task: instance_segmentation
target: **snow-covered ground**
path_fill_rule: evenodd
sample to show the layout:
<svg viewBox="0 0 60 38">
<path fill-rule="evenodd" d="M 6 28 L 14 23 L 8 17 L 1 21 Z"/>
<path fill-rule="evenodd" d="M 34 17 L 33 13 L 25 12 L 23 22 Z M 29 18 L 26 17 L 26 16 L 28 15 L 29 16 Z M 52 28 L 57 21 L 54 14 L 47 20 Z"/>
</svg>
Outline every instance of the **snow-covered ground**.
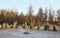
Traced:
<svg viewBox="0 0 60 38">
<path fill-rule="evenodd" d="M 60 38 L 60 32 L 47 31 L 36 30 L 32 30 L 20 29 L 6 29 L 4 30 L 0 30 L 0 38 Z M 25 32 L 29 32 L 31 34 L 22 34 Z"/>
</svg>

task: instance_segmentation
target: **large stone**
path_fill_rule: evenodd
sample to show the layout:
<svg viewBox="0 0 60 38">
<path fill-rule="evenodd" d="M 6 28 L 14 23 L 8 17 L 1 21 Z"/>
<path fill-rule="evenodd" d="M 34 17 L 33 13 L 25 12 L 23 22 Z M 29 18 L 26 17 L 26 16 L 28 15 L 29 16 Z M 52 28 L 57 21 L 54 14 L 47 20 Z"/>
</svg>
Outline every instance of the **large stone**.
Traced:
<svg viewBox="0 0 60 38">
<path fill-rule="evenodd" d="M 26 22 L 25 23 L 25 29 L 28 29 L 29 28 Z"/>
<path fill-rule="evenodd" d="M 14 28 L 16 28 L 17 24 L 17 22 L 14 22 L 13 27 Z"/>
<path fill-rule="evenodd" d="M 57 30 L 55 26 L 53 26 L 53 31 L 57 31 Z"/>
<path fill-rule="evenodd" d="M 44 30 L 49 30 L 49 27 L 46 23 L 44 26 Z"/>
<path fill-rule="evenodd" d="M 8 27 L 13 28 L 13 25 L 12 24 Z"/>
<path fill-rule="evenodd" d="M 36 31 L 38 27 L 36 26 L 34 26 L 34 28 Z"/>
<path fill-rule="evenodd" d="M 34 25 L 31 21 L 30 29 L 34 29 L 33 25 Z"/>
<path fill-rule="evenodd" d="M 22 23 L 22 27 L 25 28 L 25 25 L 23 24 Z"/>
<path fill-rule="evenodd" d="M 49 30 L 53 30 L 53 24 L 52 24 L 47 25 L 49 26 Z"/>
<path fill-rule="evenodd" d="M 28 29 L 30 29 L 30 25 L 28 25 Z"/>
<path fill-rule="evenodd" d="M 3 23 L 2 27 L 3 25 L 3 29 L 5 29 L 6 23 Z"/>
<path fill-rule="evenodd" d="M 44 26 L 40 26 L 40 30 L 44 30 Z"/>
<path fill-rule="evenodd" d="M 21 24 L 19 28 L 22 29 L 23 28 Z"/>
<path fill-rule="evenodd" d="M 7 22 L 6 24 L 6 27 L 9 28 L 10 28 L 10 26 Z"/>
<path fill-rule="evenodd" d="M 0 28 L 1 30 L 1 26 L 0 24 Z"/>
<path fill-rule="evenodd" d="M 38 26 L 37 25 L 37 30 L 40 30 L 40 22 Z"/>
</svg>

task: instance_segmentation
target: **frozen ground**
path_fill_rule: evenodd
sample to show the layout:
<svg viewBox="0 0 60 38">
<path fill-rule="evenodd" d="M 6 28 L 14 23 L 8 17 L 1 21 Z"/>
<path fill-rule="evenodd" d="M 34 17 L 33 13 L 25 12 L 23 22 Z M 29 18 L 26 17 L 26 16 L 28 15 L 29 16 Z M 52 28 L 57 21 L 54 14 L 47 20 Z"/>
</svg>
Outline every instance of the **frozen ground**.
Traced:
<svg viewBox="0 0 60 38">
<path fill-rule="evenodd" d="M 30 30 L 22 29 L 6 29 L 4 30 L 0 30 L 0 38 L 60 38 L 60 32 L 47 31 L 34 30 Z M 25 32 L 27 32 L 26 31 L 31 33 L 29 34 L 22 34 Z"/>
</svg>

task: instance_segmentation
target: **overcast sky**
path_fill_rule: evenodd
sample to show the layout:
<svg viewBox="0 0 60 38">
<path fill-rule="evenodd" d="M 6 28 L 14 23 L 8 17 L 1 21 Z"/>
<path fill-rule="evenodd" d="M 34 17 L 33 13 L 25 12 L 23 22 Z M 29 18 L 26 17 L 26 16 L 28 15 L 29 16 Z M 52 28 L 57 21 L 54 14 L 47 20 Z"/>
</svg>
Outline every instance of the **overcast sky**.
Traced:
<svg viewBox="0 0 60 38">
<path fill-rule="evenodd" d="M 21 13 L 19 12 L 24 12 L 26 14 L 28 10 L 29 5 L 32 4 L 33 8 L 35 13 L 37 13 L 38 10 L 41 6 L 44 10 L 45 8 L 49 9 L 51 5 L 51 8 L 55 10 L 60 8 L 60 0 L 0 0 L 0 9 L 17 9 L 18 12 Z"/>
</svg>

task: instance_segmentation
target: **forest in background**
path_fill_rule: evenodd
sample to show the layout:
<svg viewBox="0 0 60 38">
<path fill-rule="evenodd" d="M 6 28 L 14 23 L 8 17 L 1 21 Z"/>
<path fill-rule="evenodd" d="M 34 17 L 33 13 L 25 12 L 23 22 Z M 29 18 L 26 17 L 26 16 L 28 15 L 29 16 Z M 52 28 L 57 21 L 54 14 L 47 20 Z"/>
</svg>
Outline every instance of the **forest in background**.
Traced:
<svg viewBox="0 0 60 38">
<path fill-rule="evenodd" d="M 51 24 L 58 24 L 58 23 L 60 20 L 60 9 L 56 10 L 57 15 L 57 19 L 55 16 L 55 11 L 51 10 L 51 7 L 48 11 L 47 7 L 44 12 L 43 9 L 41 7 L 38 9 L 38 13 L 35 15 L 33 15 L 33 9 L 31 5 L 30 5 L 28 9 L 28 13 L 27 11 L 28 14 L 24 15 L 22 11 L 18 16 L 18 12 L 16 11 L 11 10 L 7 10 L 1 9 L 0 12 L 0 24 L 2 25 L 4 23 L 8 23 L 10 25 L 14 23 L 16 20 L 19 26 L 21 23 L 21 25 L 25 23 L 26 22 L 29 26 L 32 22 L 35 26 L 36 25 L 40 24 L 41 25 L 46 23 L 47 22 Z"/>
</svg>

